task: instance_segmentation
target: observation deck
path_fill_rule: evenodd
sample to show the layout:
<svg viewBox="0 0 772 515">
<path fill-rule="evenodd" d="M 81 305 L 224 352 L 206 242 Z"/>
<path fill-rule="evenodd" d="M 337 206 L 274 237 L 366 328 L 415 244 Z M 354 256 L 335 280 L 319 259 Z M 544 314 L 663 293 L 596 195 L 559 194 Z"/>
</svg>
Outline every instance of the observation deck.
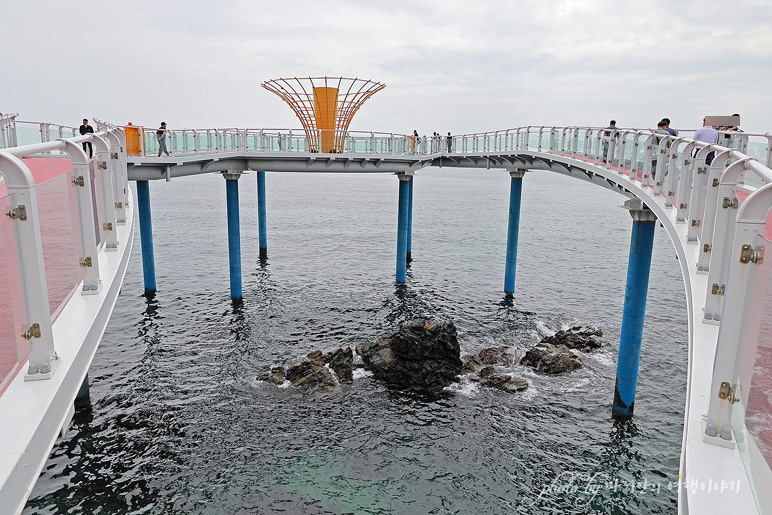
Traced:
<svg viewBox="0 0 772 515">
<path fill-rule="evenodd" d="M 644 129 L 530 126 L 490 132 L 429 139 L 389 133 L 338 131 L 309 143 L 306 130 L 221 128 L 169 130 L 169 157 L 159 157 L 155 130 L 98 122 L 96 135 L 75 136 L 75 128 L 17 121 L 13 116 L 0 121 L 0 172 L 5 180 L 0 189 L 0 208 L 13 214 L 0 227 L 6 266 L 3 287 L 2 327 L 14 328 L 0 340 L 0 429 L 0 506 L 18 506 L 20 512 L 57 436 L 66 433 L 74 402 L 110 316 L 125 274 L 134 228 L 133 197 L 128 181 L 138 181 L 140 216 L 147 181 L 221 172 L 228 183 L 229 198 L 242 172 L 390 173 L 407 185 L 424 167 L 497 168 L 510 173 L 513 181 L 527 179 L 529 173 L 551 172 L 569 176 L 618 192 L 637 222 L 656 221 L 664 228 L 675 250 L 683 276 L 688 318 L 688 371 L 679 492 L 679 513 L 770 513 L 772 496 L 765 486 L 772 483 L 772 408 L 769 378 L 772 374 L 772 291 L 769 287 L 772 241 L 772 134 L 722 133 L 716 146 L 693 141 L 686 130 L 679 136 L 666 136 Z M 397 280 L 409 249 L 409 225 L 398 231 Z M 240 283 L 241 262 L 236 269 L 231 252 L 231 288 Z M 95 159 L 88 159 L 80 145 L 88 140 L 95 145 Z M 337 152 L 317 152 L 319 142 L 335 141 Z M 147 232 L 153 230 L 143 224 L 143 257 Z M 20 220 L 19 206 L 25 205 L 26 220 Z M 95 266 L 80 266 L 88 256 Z M 30 338 L 21 340 L 19 326 Z M 40 335 L 30 328 L 38 323 Z"/>
</svg>

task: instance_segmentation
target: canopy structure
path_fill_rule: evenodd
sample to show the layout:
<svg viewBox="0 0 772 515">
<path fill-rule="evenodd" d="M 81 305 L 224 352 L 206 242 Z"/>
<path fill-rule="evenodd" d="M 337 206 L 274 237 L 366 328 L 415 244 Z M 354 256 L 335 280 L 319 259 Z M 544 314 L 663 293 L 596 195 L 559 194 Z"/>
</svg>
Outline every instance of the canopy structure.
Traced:
<svg viewBox="0 0 772 515">
<path fill-rule="evenodd" d="M 262 83 L 262 87 L 278 95 L 290 106 L 298 117 L 306 133 L 310 152 L 337 153 L 342 152 L 347 131 L 354 115 L 365 101 L 377 92 L 385 88 L 385 84 L 369 80 L 340 77 L 316 77 L 300 78 L 295 77 L 287 79 L 283 78 L 269 80 Z"/>
</svg>

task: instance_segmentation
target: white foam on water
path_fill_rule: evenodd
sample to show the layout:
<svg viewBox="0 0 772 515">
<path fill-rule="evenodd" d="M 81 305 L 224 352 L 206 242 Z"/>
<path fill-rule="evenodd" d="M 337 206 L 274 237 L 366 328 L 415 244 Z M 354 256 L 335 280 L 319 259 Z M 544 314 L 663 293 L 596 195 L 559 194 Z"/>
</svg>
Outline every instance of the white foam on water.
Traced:
<svg viewBox="0 0 772 515">
<path fill-rule="evenodd" d="M 616 364 L 613 357 L 609 352 L 595 351 L 597 352 L 587 354 L 587 356 L 590 356 L 602 365 L 612 367 Z"/>
<path fill-rule="evenodd" d="M 536 320 L 535 323 L 538 334 L 542 336 L 552 336 L 557 332 L 550 329 L 546 324 L 546 323 L 540 320 Z"/>
<path fill-rule="evenodd" d="M 358 368 L 353 370 L 353 378 L 354 380 L 362 378 L 369 377 L 373 376 L 373 373 L 365 369 Z"/>
<path fill-rule="evenodd" d="M 585 386 L 589 385 L 592 379 L 589 377 L 585 377 L 569 387 L 564 390 L 565 392 L 586 391 Z"/>
<path fill-rule="evenodd" d="M 290 386 L 291 386 L 291 382 L 289 380 L 285 380 L 281 385 L 278 385 L 278 388 L 286 389 L 287 388 Z"/>
<path fill-rule="evenodd" d="M 479 387 L 478 383 L 469 380 L 463 377 L 459 383 L 454 383 L 444 388 L 444 390 L 462 395 L 469 397 L 475 397 L 479 392 Z"/>
</svg>

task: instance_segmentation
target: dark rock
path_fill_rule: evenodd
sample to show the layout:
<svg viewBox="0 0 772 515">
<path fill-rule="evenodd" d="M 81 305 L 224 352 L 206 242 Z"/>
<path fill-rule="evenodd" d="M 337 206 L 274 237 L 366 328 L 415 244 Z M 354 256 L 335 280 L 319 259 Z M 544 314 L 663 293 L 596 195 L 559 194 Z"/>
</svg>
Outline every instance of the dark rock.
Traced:
<svg viewBox="0 0 772 515">
<path fill-rule="evenodd" d="M 461 357 L 463 365 L 460 374 L 477 374 L 483 366 L 483 364 L 479 357 L 475 355 L 465 355 Z"/>
<path fill-rule="evenodd" d="M 353 354 L 351 348 L 347 348 L 345 349 L 339 348 L 324 355 L 323 359 L 336 374 L 341 382 L 353 382 L 353 368 L 354 370 Z"/>
<path fill-rule="evenodd" d="M 602 346 L 602 342 L 598 341 L 595 337 L 599 337 L 603 335 L 602 330 L 598 329 L 588 328 L 582 332 L 582 326 L 576 326 L 564 331 L 560 330 L 554 335 L 543 338 L 540 343 L 546 343 L 558 346 L 563 345 L 570 349 L 584 351 L 588 351 L 596 349 Z"/>
<path fill-rule="evenodd" d="M 529 366 L 541 372 L 552 375 L 571 371 L 582 367 L 581 363 L 578 359 L 566 346 L 562 345 L 557 346 L 543 342 L 538 344 L 527 352 L 520 362 L 521 364 Z"/>
<path fill-rule="evenodd" d="M 506 392 L 513 393 L 523 391 L 527 389 L 529 385 L 524 379 L 497 373 L 492 366 L 488 366 L 481 369 L 479 373 L 480 381 L 481 385 L 498 389 Z"/>
<path fill-rule="evenodd" d="M 329 391 L 336 389 L 338 386 L 329 368 L 325 364 L 320 350 L 310 354 L 301 361 L 290 364 L 286 371 L 286 378 L 294 385 Z"/>
<path fill-rule="evenodd" d="M 514 355 L 510 347 L 494 347 L 483 349 L 477 354 L 481 362 L 485 365 L 512 365 L 514 362 Z"/>
<path fill-rule="evenodd" d="M 461 371 L 463 364 L 460 358 L 460 351 L 455 325 L 451 322 L 440 324 L 418 319 L 401 326 L 396 333 L 382 336 L 373 342 L 361 345 L 356 348 L 357 354 L 361 355 L 366 366 L 377 378 L 397 387 L 418 389 L 430 393 L 436 393 L 450 384 Z"/>
<path fill-rule="evenodd" d="M 257 375 L 257 380 L 268 382 L 273 384 L 280 385 L 284 383 L 285 379 L 285 371 L 284 367 L 273 367 L 270 372 L 266 372 L 258 376 Z"/>
</svg>

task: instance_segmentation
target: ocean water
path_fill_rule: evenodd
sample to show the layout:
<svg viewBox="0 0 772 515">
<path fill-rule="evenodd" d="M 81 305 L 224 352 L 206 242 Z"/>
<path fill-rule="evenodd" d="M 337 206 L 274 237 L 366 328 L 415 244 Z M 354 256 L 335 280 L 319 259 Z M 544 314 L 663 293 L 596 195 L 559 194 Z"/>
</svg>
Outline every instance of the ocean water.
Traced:
<svg viewBox="0 0 772 515">
<path fill-rule="evenodd" d="M 408 514 L 675 513 L 686 382 L 687 326 L 683 284 L 674 252 L 662 228 L 656 233 L 634 420 L 622 425 L 610 418 L 632 221 L 619 194 L 548 172 L 529 172 L 524 179 L 516 294 L 509 300 L 502 294 L 510 176 L 501 170 L 421 169 L 414 182 L 413 257 L 405 287 L 394 284 L 398 180 L 391 175 L 266 173 L 269 259 L 258 260 L 255 173 L 240 179 L 244 303 L 236 306 L 229 299 L 225 185 L 220 175 L 208 175 L 151 183 L 158 294 L 144 297 L 138 232 L 121 296 L 90 370 L 91 408 L 78 413 L 68 434 L 56 443 L 24 513 L 173 514 L 321 513 Z M 255 375 L 318 349 L 325 350 L 367 342 L 417 316 L 456 323 L 462 354 L 508 344 L 522 354 L 544 336 L 573 325 L 601 327 L 605 347 L 580 357 L 585 367 L 565 376 L 547 377 L 519 365 L 501 368 L 530 382 L 527 392 L 512 395 L 462 382 L 437 399 L 391 390 L 364 372 L 332 394 L 257 383 Z"/>
</svg>

